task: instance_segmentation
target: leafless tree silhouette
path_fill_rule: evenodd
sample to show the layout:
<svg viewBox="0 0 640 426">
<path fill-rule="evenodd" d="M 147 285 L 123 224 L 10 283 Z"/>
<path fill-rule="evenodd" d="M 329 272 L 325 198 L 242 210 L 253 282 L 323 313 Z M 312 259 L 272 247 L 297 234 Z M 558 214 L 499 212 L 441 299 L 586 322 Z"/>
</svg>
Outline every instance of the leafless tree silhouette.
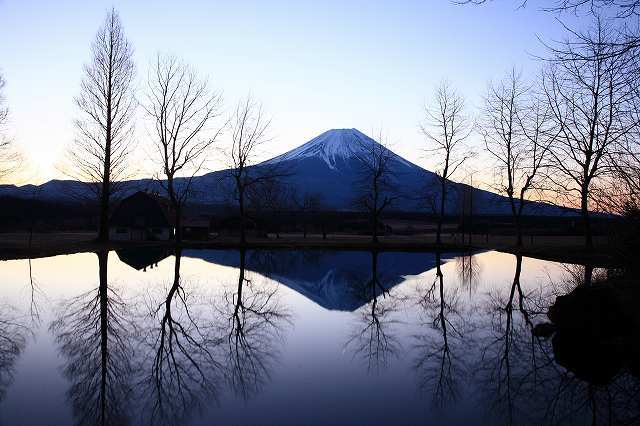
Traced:
<svg viewBox="0 0 640 426">
<path fill-rule="evenodd" d="M 196 305 L 197 301 L 187 289 L 180 275 L 182 253 L 180 248 L 176 248 L 173 279 L 162 302 L 158 304 L 152 300 L 149 303 L 151 324 L 143 332 L 143 351 L 149 355 L 144 357 L 144 363 L 140 368 L 143 373 L 139 386 L 139 394 L 142 399 L 141 410 L 143 418 L 151 424 L 184 424 L 190 416 L 198 412 L 207 400 L 216 399 L 219 391 L 219 383 L 223 376 L 222 365 L 219 360 L 219 349 L 223 340 L 216 335 L 216 327 L 212 320 L 206 320 L 202 309 Z"/>
<path fill-rule="evenodd" d="M 547 103 L 536 97 L 533 87 L 524 83 L 514 68 L 500 83 L 490 85 L 485 101 L 485 106 L 480 128 L 487 150 L 495 159 L 496 190 L 508 196 L 517 235 L 517 246 L 523 246 L 521 219 L 528 200 L 530 190 L 540 189 L 541 169 L 547 166 L 552 146 L 559 134 L 559 126 L 552 124 L 553 115 Z"/>
<path fill-rule="evenodd" d="M 220 116 L 222 98 L 220 94 L 210 89 L 206 80 L 200 79 L 194 70 L 174 57 L 158 54 L 149 75 L 146 102 L 143 107 L 148 117 L 153 124 L 154 134 L 153 141 L 157 163 L 163 171 L 156 176 L 166 191 L 175 214 L 176 241 L 180 243 L 182 236 L 181 223 L 183 208 L 192 192 L 192 179 L 202 168 L 213 145 L 223 130 L 224 124 L 212 129 L 213 121 Z M 175 179 L 181 176 L 184 178 L 179 182 Z"/>
<path fill-rule="evenodd" d="M 443 81 L 435 91 L 432 103 L 425 107 L 425 119 L 421 126 L 421 130 L 427 141 L 427 152 L 437 157 L 440 163 L 437 172 L 440 182 L 439 206 L 434 206 L 434 211 L 438 216 L 436 243 L 441 244 L 441 235 L 442 225 L 446 210 L 448 182 L 456 172 L 473 154 L 465 143 L 472 131 L 472 126 L 464 110 L 465 106 L 464 99 L 448 82 Z"/>
<path fill-rule="evenodd" d="M 287 309 L 281 305 L 278 299 L 277 288 L 270 287 L 266 282 L 256 283 L 246 275 L 246 252 L 243 248 L 240 252 L 239 276 L 236 292 L 226 292 L 224 299 L 226 304 L 220 310 L 228 325 L 227 339 L 228 343 L 227 360 L 227 371 L 229 382 L 236 393 L 246 400 L 258 392 L 268 380 L 270 367 L 278 355 L 277 343 L 282 341 L 284 326 L 290 323 L 290 315 Z"/>
<path fill-rule="evenodd" d="M 255 215 L 259 216 L 263 213 L 267 213 L 272 220 L 271 228 L 276 235 L 276 239 L 280 237 L 280 232 L 281 222 L 278 218 L 284 212 L 295 210 L 295 192 L 293 188 L 279 180 L 275 179 L 265 179 L 258 183 L 247 188 L 246 196 L 247 200 L 246 204 Z"/>
<path fill-rule="evenodd" d="M 240 221 L 241 243 L 246 243 L 246 231 L 248 215 L 248 208 L 247 204 L 248 192 L 267 181 L 276 180 L 289 174 L 276 164 L 263 164 L 259 172 L 251 166 L 256 165 L 256 158 L 262 146 L 269 141 L 268 132 L 271 121 L 265 116 L 261 105 L 249 95 L 238 103 L 230 121 L 231 133 L 231 145 L 228 150 L 227 155 L 229 162 L 229 171 L 234 189 L 234 196 L 238 203 Z"/>
<path fill-rule="evenodd" d="M 612 10 L 615 18 L 624 19 L 637 17 L 640 13 L 640 1 L 636 0 L 549 0 L 546 5 L 542 5 L 541 10 L 549 12 L 572 12 L 576 13 L 585 12 L 593 14 L 600 14 L 607 9 Z M 455 0 L 454 3 L 461 4 L 473 4 L 478 5 L 486 3 L 492 0 Z M 514 2 L 518 8 L 523 8 L 527 6 L 529 0 L 516 0 Z"/>
<path fill-rule="evenodd" d="M 399 308 L 399 301 L 385 288 L 378 271 L 378 251 L 371 251 L 371 276 L 365 282 L 355 281 L 351 284 L 354 291 L 364 300 L 369 302 L 355 312 L 357 321 L 354 329 L 344 346 L 352 351 L 354 358 L 359 357 L 366 361 L 368 370 L 377 372 L 382 369 L 387 367 L 392 358 L 396 356 L 401 347 L 400 341 L 394 334 L 394 328 L 398 326 L 399 322 L 393 315 Z"/>
<path fill-rule="evenodd" d="M 5 398 L 8 387 L 13 383 L 15 364 L 26 347 L 27 338 L 30 333 L 29 328 L 25 326 L 17 315 L 15 315 L 15 308 L 4 303 L 0 308 L 2 312 L 0 316 L 0 402 Z"/>
<path fill-rule="evenodd" d="M 536 385 L 540 385 L 535 374 L 542 369 L 552 365 L 553 358 L 532 333 L 533 325 L 533 317 L 543 313 L 531 307 L 537 305 L 528 303 L 528 295 L 524 292 L 520 280 L 522 268 L 522 256 L 516 255 L 514 277 L 506 296 L 500 292 L 490 293 L 487 298 L 486 314 L 489 320 L 488 326 L 489 333 L 481 339 L 481 356 L 476 367 L 476 375 L 482 384 L 484 396 L 489 409 L 505 418 L 507 424 L 526 424 L 526 416 L 537 414 L 537 409 L 528 410 L 527 406 L 533 406 L 533 398 L 536 394 Z M 531 397 L 531 401 L 525 400 Z"/>
<path fill-rule="evenodd" d="M 112 197 L 121 186 L 119 182 L 130 176 L 127 160 L 132 148 L 133 126 L 132 122 L 135 106 L 132 90 L 132 86 L 135 70 L 133 59 L 133 49 L 126 38 L 118 13 L 113 9 L 108 13 L 103 25 L 98 31 L 91 48 L 92 52 L 91 62 L 85 65 L 80 94 L 74 99 L 81 116 L 75 122 L 77 136 L 68 150 L 68 165 L 63 171 L 71 177 L 85 183 L 97 197 L 100 207 L 100 215 L 98 240 L 108 241 L 108 220 Z"/>
<path fill-rule="evenodd" d="M 596 19 L 595 26 L 583 34 L 575 34 L 575 38 L 591 42 L 577 44 L 571 39 L 552 47 L 553 58 L 544 74 L 543 88 L 555 122 L 560 130 L 560 135 L 550 151 L 553 159 L 549 176 L 561 197 L 569 204 L 579 203 L 585 229 L 585 243 L 588 248 L 593 245 L 589 209 L 593 197 L 592 190 L 597 181 L 613 171 L 609 160 L 618 145 L 639 124 L 630 111 L 635 94 L 633 75 L 628 69 L 634 58 L 631 54 L 612 55 L 610 45 L 620 37 L 600 19 Z"/>
<path fill-rule="evenodd" d="M 302 215 L 303 237 L 306 238 L 309 230 L 309 225 L 313 223 L 314 219 L 321 207 L 322 203 L 322 195 L 319 193 L 314 193 L 306 192 L 301 196 L 298 194 L 293 193 L 293 199 L 295 206 L 300 214 Z"/>
<path fill-rule="evenodd" d="M 454 401 L 458 398 L 463 379 L 467 368 L 461 356 L 454 352 L 455 347 L 462 351 L 463 333 L 464 324 L 457 308 L 457 295 L 455 291 L 445 292 L 444 274 L 441 268 L 441 253 L 436 252 L 436 270 L 434 283 L 425 291 L 420 293 L 418 302 L 425 332 L 414 336 L 415 342 L 414 349 L 419 353 L 413 365 L 417 373 L 420 391 L 432 393 L 432 401 L 434 406 L 441 408 Z"/>
<path fill-rule="evenodd" d="M 19 168 L 22 159 L 18 152 L 14 148 L 12 139 L 8 135 L 9 108 L 6 104 L 6 99 L 4 93 L 6 82 L 2 74 L 0 72 L 0 183 Z"/>
<path fill-rule="evenodd" d="M 33 277 L 32 259 L 28 259 L 29 275 L 30 306 L 29 309 L 30 315 L 32 322 L 35 326 L 39 326 L 41 321 L 40 308 L 40 298 L 44 295 L 37 280 Z"/>
<path fill-rule="evenodd" d="M 372 242 L 377 244 L 381 216 L 386 209 L 391 206 L 397 197 L 396 178 L 392 165 L 394 158 L 393 152 L 388 148 L 382 130 L 378 135 L 378 141 L 369 138 L 365 139 L 359 139 L 360 149 L 352 151 L 358 160 L 357 172 L 358 176 L 358 194 L 355 201 L 357 206 L 365 211 L 370 217 L 372 229 Z"/>
<path fill-rule="evenodd" d="M 482 268 L 473 252 L 469 252 L 456 257 L 455 259 L 458 276 L 458 280 L 461 286 L 461 289 L 465 289 L 469 291 L 469 296 L 471 296 L 478 286 Z"/>
<path fill-rule="evenodd" d="M 61 354 L 65 359 L 64 375 L 70 380 L 71 384 L 67 394 L 73 408 L 75 425 L 117 425 L 128 424 L 131 415 L 132 377 L 134 371 L 132 365 L 134 353 L 132 347 L 135 331 L 135 326 L 131 319 L 127 306 L 115 289 L 108 284 L 108 251 L 97 252 L 99 267 L 99 286 L 66 302 L 61 315 L 51 324 L 50 329 L 54 334 Z"/>
</svg>

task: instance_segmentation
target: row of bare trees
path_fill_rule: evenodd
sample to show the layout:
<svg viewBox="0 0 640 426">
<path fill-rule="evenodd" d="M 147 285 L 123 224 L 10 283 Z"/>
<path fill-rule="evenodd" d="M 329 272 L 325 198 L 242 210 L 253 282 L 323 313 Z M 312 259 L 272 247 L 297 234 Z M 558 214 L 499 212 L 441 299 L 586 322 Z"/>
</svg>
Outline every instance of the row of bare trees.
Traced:
<svg viewBox="0 0 640 426">
<path fill-rule="evenodd" d="M 630 41 L 630 36 L 597 17 L 592 28 L 582 32 L 571 32 L 567 40 L 549 45 L 549 57 L 544 60 L 540 75 L 534 82 L 527 82 L 514 70 L 488 88 L 484 106 L 475 125 L 465 109 L 464 98 L 448 83 L 440 84 L 426 110 L 421 129 L 427 142 L 427 152 L 438 161 L 439 192 L 432 208 L 438 217 L 436 242 L 440 245 L 443 223 L 451 195 L 450 181 L 474 154 L 469 143 L 472 132 L 476 131 L 484 142 L 484 150 L 493 161 L 494 178 L 489 186 L 508 197 L 517 234 L 517 245 L 522 245 L 522 216 L 530 212 L 526 206 L 534 199 L 580 208 L 585 230 L 585 245 L 593 245 L 589 212 L 595 209 L 620 211 L 635 201 L 640 193 L 640 90 L 636 82 L 640 74 L 637 48 Z M 150 136 L 157 179 L 166 193 L 176 217 L 176 240 L 181 241 L 181 220 L 185 205 L 193 192 L 193 177 L 204 168 L 223 131 L 230 133 L 230 143 L 226 153 L 230 169 L 230 180 L 238 207 L 242 242 L 246 242 L 247 203 L 256 187 L 275 187 L 270 182 L 288 173 L 275 167 L 258 175 L 252 167 L 261 146 L 268 141 L 269 120 L 258 103 L 249 96 L 238 104 L 228 119 L 223 118 L 222 95 L 192 68 L 173 56 L 158 54 L 148 73 L 146 89 L 140 103 L 150 128 Z M 77 136 L 69 152 L 71 167 L 67 170 L 73 177 L 89 185 L 100 204 L 99 240 L 108 241 L 108 222 L 110 207 L 122 181 L 134 174 L 129 155 L 134 151 L 134 115 L 138 102 L 133 95 L 135 70 L 132 46 L 126 37 L 117 12 L 111 9 L 92 43 L 92 60 L 85 65 L 80 94 L 75 99 L 81 116 L 75 121 Z M 393 154 L 385 143 L 379 144 L 372 140 L 357 152 L 362 168 L 359 204 L 370 216 L 376 243 L 381 214 L 394 200 Z M 0 179 L 16 165 L 19 157 L 12 148 L 6 129 L 8 113 L 2 94 L 4 81 L 0 75 Z"/>
<path fill-rule="evenodd" d="M 134 119 L 136 107 L 140 104 L 150 129 L 150 144 L 155 167 L 154 177 L 165 192 L 175 216 L 176 241 L 181 242 L 181 222 L 185 205 L 193 194 L 192 182 L 195 175 L 203 170 L 223 132 L 228 130 L 232 136 L 227 154 L 242 224 L 241 233 L 243 243 L 245 239 L 247 189 L 268 177 L 251 175 L 250 168 L 254 164 L 256 151 L 262 143 L 268 140 L 269 119 L 265 118 L 261 105 L 250 96 L 240 102 L 229 120 L 222 118 L 222 93 L 216 90 L 190 66 L 171 55 L 159 54 L 149 69 L 146 87 L 140 103 L 133 96 L 135 68 L 132 46 L 126 37 L 118 13 L 111 9 L 93 41 L 91 61 L 85 65 L 80 94 L 75 100 L 81 115 L 76 121 L 77 136 L 69 151 L 69 167 L 65 172 L 88 185 L 99 201 L 100 215 L 98 240 L 108 241 L 108 220 L 114 196 L 120 188 L 121 182 L 135 174 L 130 155 L 135 148 Z"/>
<path fill-rule="evenodd" d="M 493 179 L 489 186 L 508 197 L 517 234 L 517 244 L 522 245 L 522 217 L 531 201 L 544 201 L 562 206 L 579 208 L 584 228 L 585 246 L 592 247 L 591 211 L 596 210 L 619 213 L 623 206 L 638 199 L 638 164 L 640 119 L 638 109 L 640 102 L 637 80 L 640 73 L 636 50 L 620 51 L 619 46 L 625 42 L 624 36 L 597 17 L 592 27 L 583 32 L 572 34 L 567 40 L 548 46 L 550 54 L 544 61 L 539 77 L 533 82 L 526 82 L 516 70 L 511 70 L 503 79 L 490 84 L 475 127 L 484 142 L 484 150 L 493 161 Z M 444 216 L 448 181 L 460 165 L 469 158 L 470 149 L 465 142 L 470 133 L 471 125 L 463 107 L 463 99 L 446 82 L 436 90 L 433 106 L 427 108 L 426 123 L 422 129 L 428 140 L 431 152 L 441 161 L 438 174 L 441 182 L 438 233 L 437 240 L 440 244 L 441 223 Z"/>
</svg>

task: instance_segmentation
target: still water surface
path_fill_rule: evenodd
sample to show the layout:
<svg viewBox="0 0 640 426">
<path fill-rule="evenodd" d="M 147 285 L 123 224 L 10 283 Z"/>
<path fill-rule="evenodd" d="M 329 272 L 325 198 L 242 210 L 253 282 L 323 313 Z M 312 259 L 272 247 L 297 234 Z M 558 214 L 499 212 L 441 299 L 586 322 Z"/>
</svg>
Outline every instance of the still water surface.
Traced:
<svg viewBox="0 0 640 426">
<path fill-rule="evenodd" d="M 176 253 L 127 250 L 0 262 L 0 418 L 3 425 L 128 424 L 340 425 L 489 424 L 638 424 L 640 414 L 637 346 L 619 342 L 629 336 L 637 337 L 637 316 L 625 319 L 631 330 L 607 340 L 607 326 L 595 325 L 606 346 L 567 331 L 575 328 L 550 324 L 548 312 L 558 296 L 575 293 L 585 268 L 493 252 L 470 254 L 335 252 L 186 250 Z M 580 313 L 594 308 L 591 301 L 564 298 L 580 308 Z"/>
</svg>

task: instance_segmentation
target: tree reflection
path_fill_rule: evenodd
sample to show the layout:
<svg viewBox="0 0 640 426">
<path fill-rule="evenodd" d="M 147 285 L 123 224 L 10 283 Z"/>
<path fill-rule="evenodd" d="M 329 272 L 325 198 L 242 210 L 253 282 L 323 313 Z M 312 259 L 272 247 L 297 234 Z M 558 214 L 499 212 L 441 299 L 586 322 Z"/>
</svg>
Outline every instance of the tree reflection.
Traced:
<svg viewBox="0 0 640 426">
<path fill-rule="evenodd" d="M 438 407 L 442 407 L 457 398 L 459 389 L 465 370 L 463 363 L 453 352 L 453 347 L 462 343 L 462 335 L 463 322 L 457 308 L 457 294 L 453 292 L 445 293 L 444 276 L 441 266 L 441 253 L 437 252 L 436 257 L 436 268 L 435 279 L 428 289 L 419 295 L 418 303 L 422 320 L 421 326 L 426 332 L 413 336 L 416 340 L 415 348 L 419 355 L 415 361 L 414 366 L 418 376 L 420 389 L 424 392 L 431 392 L 433 404 Z"/>
<path fill-rule="evenodd" d="M 520 423 L 527 412 L 517 411 L 517 398 L 527 394 L 532 380 L 536 381 L 536 374 L 540 368 L 550 366 L 551 358 L 540 353 L 541 347 L 532 333 L 533 325 L 532 318 L 527 299 L 521 284 L 522 256 L 516 254 L 515 270 L 513 279 L 506 295 L 502 292 L 489 294 L 486 312 L 489 317 L 488 334 L 483 337 L 484 343 L 480 360 L 477 370 L 489 408 L 506 419 L 508 424 Z M 517 415 L 520 421 L 515 421 Z M 525 402 L 532 404 L 530 400 Z"/>
<path fill-rule="evenodd" d="M 639 294 L 635 286 L 619 278 L 609 279 L 600 268 L 569 266 L 567 272 L 563 281 L 552 283 L 549 289 L 540 288 L 525 294 L 520 281 L 523 260 L 517 255 L 514 278 L 507 294 L 494 294 L 489 297 L 486 311 L 490 319 L 489 326 L 477 372 L 484 399 L 489 407 L 508 424 L 564 424 L 568 422 L 599 424 L 636 424 L 640 419 L 640 384 L 637 371 L 639 324 L 633 319 Z M 543 320 L 548 307 L 548 323 Z M 562 293 L 552 302 L 554 294 Z"/>
<path fill-rule="evenodd" d="M 181 249 L 176 247 L 173 279 L 161 303 L 150 301 L 150 317 L 153 322 L 144 333 L 143 350 L 146 354 L 141 367 L 143 374 L 140 391 L 143 417 L 151 424 L 183 424 L 190 415 L 198 411 L 206 399 L 216 399 L 221 373 L 221 365 L 216 354 L 222 340 L 215 335 L 215 327 L 211 320 L 206 320 L 202 308 L 187 290 L 188 285 L 181 279 Z"/>
<path fill-rule="evenodd" d="M 15 309 L 11 306 L 3 303 L 0 307 L 0 402 L 5 398 L 8 387 L 13 383 L 15 364 L 25 348 L 29 329 L 23 324 L 15 313 Z"/>
<path fill-rule="evenodd" d="M 637 304 L 640 298 L 636 277 L 626 273 L 607 274 L 604 270 L 591 267 L 574 267 L 568 267 L 565 278 L 559 286 L 572 289 L 568 293 L 558 296 L 550 307 L 548 316 L 552 323 L 543 324 L 552 336 L 551 345 L 557 371 L 547 382 L 544 394 L 549 418 L 557 423 L 578 417 L 587 417 L 592 424 L 637 424 L 640 420 L 640 391 L 639 348 L 640 326 L 637 315 Z M 536 329 L 536 334 L 541 334 L 541 326 Z"/>
<path fill-rule="evenodd" d="M 479 283 L 479 278 L 481 273 L 481 269 L 476 257 L 473 253 L 469 252 L 455 258 L 457 272 L 458 274 L 458 278 L 461 288 L 466 289 L 470 296 L 474 293 Z"/>
<path fill-rule="evenodd" d="M 114 288 L 109 286 L 107 270 L 108 252 L 101 250 L 98 254 L 99 274 L 99 286 L 66 302 L 66 308 L 50 327 L 60 348 L 60 352 L 65 359 L 64 374 L 72 383 L 67 394 L 72 404 L 75 424 L 82 425 L 119 425 L 129 423 L 129 399 L 132 388 L 131 384 L 133 351 L 131 341 L 133 325 L 129 320 L 129 313 L 126 305 Z"/>
<path fill-rule="evenodd" d="M 367 361 L 368 370 L 379 370 L 387 366 L 391 358 L 396 355 L 400 347 L 400 342 L 394 335 L 394 327 L 400 322 L 392 316 L 398 309 L 399 299 L 391 295 L 383 284 L 378 272 L 378 251 L 371 251 L 371 273 L 369 279 L 365 281 L 358 281 L 357 276 L 351 284 L 352 288 L 363 300 L 369 302 L 356 312 L 358 325 L 345 344 L 346 349 L 351 347 L 355 357 L 360 357 Z"/>
<path fill-rule="evenodd" d="M 268 379 L 270 366 L 277 356 L 278 352 L 275 343 L 282 339 L 282 329 L 290 320 L 290 315 L 286 309 L 280 305 L 277 295 L 277 287 L 271 287 L 265 282 L 258 284 L 248 277 L 246 271 L 246 252 L 243 248 L 240 252 L 240 258 L 238 282 L 235 292 L 229 291 L 224 294 L 226 305 L 220 309 L 227 321 L 228 327 L 227 366 L 229 382 L 236 393 L 246 399 L 258 392 Z M 257 259 L 269 262 L 269 256 Z"/>
<path fill-rule="evenodd" d="M 35 326 L 39 326 L 41 317 L 40 316 L 40 303 L 39 299 L 43 296 L 43 294 L 37 281 L 33 276 L 32 261 L 31 259 L 28 259 L 29 275 L 29 282 L 30 298 L 29 311 L 32 322 Z"/>
</svg>

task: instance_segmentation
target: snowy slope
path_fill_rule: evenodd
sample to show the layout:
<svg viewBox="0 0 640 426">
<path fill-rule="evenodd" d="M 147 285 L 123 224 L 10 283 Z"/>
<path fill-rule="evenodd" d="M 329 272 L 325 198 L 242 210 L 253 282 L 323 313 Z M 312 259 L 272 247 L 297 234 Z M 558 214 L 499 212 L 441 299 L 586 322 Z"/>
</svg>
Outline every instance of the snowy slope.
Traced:
<svg viewBox="0 0 640 426">
<path fill-rule="evenodd" d="M 372 272 L 372 254 L 368 252 L 340 252 L 336 251 L 318 252 L 286 251 L 248 251 L 246 259 L 246 269 L 274 280 L 292 289 L 326 309 L 333 310 L 354 311 L 372 300 L 373 296 L 369 288 Z M 381 286 L 388 290 L 405 281 L 406 277 L 417 275 L 436 267 L 435 253 L 413 253 L 385 252 L 378 255 L 376 276 Z M 239 267 L 239 253 L 234 251 L 212 250 L 191 250 L 183 250 L 183 256 L 201 259 L 211 263 L 235 267 Z M 454 253 L 442 254 L 441 262 L 445 263 L 454 258 Z"/>
<path fill-rule="evenodd" d="M 373 144 L 379 145 L 376 141 L 356 129 L 332 129 L 323 133 L 295 149 L 266 161 L 262 164 L 272 164 L 281 163 L 289 161 L 297 161 L 309 158 L 317 158 L 322 160 L 330 169 L 334 170 L 338 168 L 340 164 L 350 159 L 366 156 L 366 148 Z M 416 167 L 414 165 L 396 154 L 393 154 L 393 159 L 408 167 Z"/>
</svg>

